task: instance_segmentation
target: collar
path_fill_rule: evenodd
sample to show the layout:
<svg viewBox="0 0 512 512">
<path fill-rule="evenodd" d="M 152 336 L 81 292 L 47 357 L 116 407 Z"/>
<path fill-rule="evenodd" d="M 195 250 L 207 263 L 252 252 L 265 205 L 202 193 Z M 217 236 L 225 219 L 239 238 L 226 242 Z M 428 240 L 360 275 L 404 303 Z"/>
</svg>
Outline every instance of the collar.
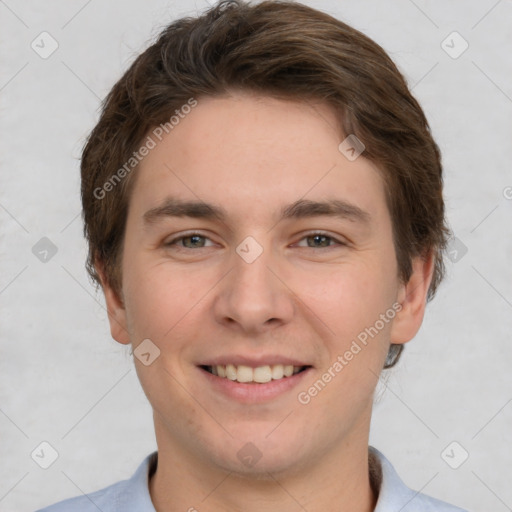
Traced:
<svg viewBox="0 0 512 512">
<path fill-rule="evenodd" d="M 397 473 L 389 460 L 376 448 L 369 446 L 369 458 L 370 482 L 374 491 L 378 498 L 374 512 L 388 512 L 400 510 L 404 512 L 427 512 L 431 511 L 442 512 L 465 512 L 465 511 L 415 491 L 406 486 Z M 119 509 L 128 512 L 156 512 L 151 500 L 148 484 L 149 480 L 156 470 L 158 454 L 157 450 L 146 457 L 130 479 L 126 481 L 126 491 L 119 495 L 117 503 Z"/>
</svg>

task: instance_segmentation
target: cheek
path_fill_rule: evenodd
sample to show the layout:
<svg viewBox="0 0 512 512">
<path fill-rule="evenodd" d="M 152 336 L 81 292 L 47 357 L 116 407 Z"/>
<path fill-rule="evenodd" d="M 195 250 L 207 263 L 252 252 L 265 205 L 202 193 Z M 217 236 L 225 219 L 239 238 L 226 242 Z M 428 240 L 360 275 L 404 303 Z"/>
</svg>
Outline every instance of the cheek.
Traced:
<svg viewBox="0 0 512 512">
<path fill-rule="evenodd" d="M 317 287 L 318 294 L 315 301 L 311 299 L 310 303 L 320 318 L 330 329 L 330 335 L 323 340 L 323 347 L 329 355 L 323 361 L 318 373 L 304 385 L 302 399 L 314 401 L 317 407 L 330 411 L 339 411 L 333 415 L 341 422 L 349 421 L 351 416 L 346 411 L 362 411 L 365 407 L 369 406 L 388 351 L 390 331 L 395 312 L 392 308 L 393 300 L 392 295 L 393 285 L 390 279 L 384 283 L 384 278 L 376 273 L 357 271 L 353 268 L 346 272 L 338 272 L 332 275 L 328 283 Z"/>
<path fill-rule="evenodd" d="M 393 273 L 378 264 L 373 265 L 353 264 L 330 273 L 327 279 L 305 281 L 304 288 L 308 305 L 329 329 L 330 333 L 328 347 L 330 364 L 348 351 L 353 352 L 347 356 L 353 360 L 358 360 L 360 365 L 369 365 L 379 371 L 379 366 L 386 355 L 391 327 L 395 312 L 392 308 L 396 295 L 396 281 L 392 280 Z"/>
<path fill-rule="evenodd" d="M 394 295 L 393 283 L 381 273 L 377 267 L 361 263 L 343 266 L 335 271 L 331 271 L 323 277 L 318 274 L 303 281 L 303 288 L 305 295 L 309 297 L 313 304 L 317 305 L 318 311 L 329 317 L 336 325 L 356 325 L 377 319 L 391 304 L 391 300 Z"/>
<path fill-rule="evenodd" d="M 197 271 L 192 273 L 178 266 L 171 267 L 167 261 L 156 261 L 148 258 L 143 255 L 134 254 L 132 258 L 126 257 L 123 264 L 127 316 L 132 326 L 139 335 L 160 339 L 168 334 L 170 330 L 198 304 L 207 289 L 211 288 L 204 272 L 200 276 Z"/>
</svg>

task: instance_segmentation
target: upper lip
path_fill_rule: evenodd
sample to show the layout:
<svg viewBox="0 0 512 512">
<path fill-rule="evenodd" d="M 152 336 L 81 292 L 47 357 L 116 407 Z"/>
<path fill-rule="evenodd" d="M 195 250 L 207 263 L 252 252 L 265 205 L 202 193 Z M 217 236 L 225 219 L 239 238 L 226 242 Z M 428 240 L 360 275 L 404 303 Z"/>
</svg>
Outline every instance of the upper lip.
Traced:
<svg viewBox="0 0 512 512">
<path fill-rule="evenodd" d="M 307 363 L 294 358 L 278 355 L 270 355 L 248 356 L 232 354 L 233 355 L 220 356 L 206 360 L 197 366 L 212 366 L 232 364 L 236 366 L 243 365 L 255 368 L 268 365 L 270 366 L 279 364 L 284 365 L 292 365 L 296 367 L 311 366 Z"/>
</svg>

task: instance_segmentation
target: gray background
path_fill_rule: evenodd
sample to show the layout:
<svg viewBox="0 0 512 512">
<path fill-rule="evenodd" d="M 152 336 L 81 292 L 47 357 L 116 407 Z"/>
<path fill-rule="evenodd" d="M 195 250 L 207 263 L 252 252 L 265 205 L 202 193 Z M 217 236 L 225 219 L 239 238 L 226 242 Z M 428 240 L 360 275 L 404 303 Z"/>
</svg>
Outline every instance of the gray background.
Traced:
<svg viewBox="0 0 512 512">
<path fill-rule="evenodd" d="M 146 454 L 155 449 L 151 410 L 137 380 L 129 350 L 110 339 L 103 299 L 89 283 L 84 269 L 85 249 L 80 216 L 78 158 L 85 137 L 96 121 L 100 101 L 136 55 L 172 19 L 204 9 L 207 0 L 18 1 L 0 0 L 0 319 L 1 341 L 0 372 L 0 511 L 27 512 L 73 495 L 90 492 L 130 476 Z M 426 113 L 444 156 L 448 218 L 458 240 L 454 246 L 446 280 L 430 305 L 417 338 L 407 345 L 402 363 L 380 383 L 371 432 L 371 444 L 383 451 L 409 486 L 473 511 L 498 512 L 512 510 L 511 464 L 512 460 L 512 343 L 512 235 L 511 129 L 512 125 L 512 2 L 508 0 L 462 1 L 396 0 L 390 1 L 312 0 L 304 2 L 336 16 L 372 37 L 386 49 L 404 73 Z M 42 469 L 30 455 L 45 440 L 60 454 L 48 469 Z M 53 54 L 43 59 L 30 45 L 41 44 L 41 31 L 49 32 L 59 45 Z M 45 236 L 58 250 L 54 255 L 36 245 Z M 469 43 L 469 48 L 455 59 L 465 43 L 454 36 L 441 43 L 455 30 Z"/>
</svg>

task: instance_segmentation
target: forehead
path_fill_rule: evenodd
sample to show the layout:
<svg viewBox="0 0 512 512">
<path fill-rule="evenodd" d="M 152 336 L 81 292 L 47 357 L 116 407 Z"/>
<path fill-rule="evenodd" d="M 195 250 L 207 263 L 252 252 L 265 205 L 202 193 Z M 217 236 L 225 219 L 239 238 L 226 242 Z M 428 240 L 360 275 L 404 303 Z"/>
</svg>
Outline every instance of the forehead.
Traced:
<svg viewBox="0 0 512 512">
<path fill-rule="evenodd" d="M 338 149 L 345 136 L 340 130 L 336 113 L 327 105 L 320 103 L 288 101 L 262 96 L 239 94 L 231 97 L 198 98 L 196 106 L 156 142 L 155 146 L 139 165 L 130 208 L 146 211 L 163 203 L 168 196 L 223 205 L 225 210 L 239 216 L 268 213 L 275 207 L 281 211 L 284 204 L 291 204 L 299 199 L 314 200 L 321 198 L 348 200 L 356 206 L 377 216 L 385 213 L 383 181 L 380 172 L 373 164 L 362 156 L 351 162 Z"/>
</svg>

